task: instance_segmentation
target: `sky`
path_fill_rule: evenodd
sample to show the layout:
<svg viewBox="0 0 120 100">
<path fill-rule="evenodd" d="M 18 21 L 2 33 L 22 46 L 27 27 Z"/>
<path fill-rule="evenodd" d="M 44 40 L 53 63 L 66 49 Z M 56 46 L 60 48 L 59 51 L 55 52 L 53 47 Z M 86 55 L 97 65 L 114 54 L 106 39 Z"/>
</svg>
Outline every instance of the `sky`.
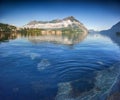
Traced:
<svg viewBox="0 0 120 100">
<path fill-rule="evenodd" d="M 110 0 L 102 1 L 82 1 L 78 1 L 74 0 L 70 1 L 66 0 L 67 1 L 54 1 L 56 0 L 48 1 L 27 1 L 21 1 L 9 0 L 5 0 L 0 2 L 0 21 L 1 23 L 5 23 L 13 25 L 20 27 L 26 24 L 31 21 L 35 20 L 40 21 L 49 21 L 55 19 L 61 19 L 69 16 L 73 16 L 81 22 L 89 29 L 93 29 L 97 31 L 108 29 L 112 27 L 112 25 L 113 25 L 120 21 L 120 11 L 119 6 L 120 8 L 120 3 L 114 0 L 115 1 L 108 1 Z"/>
</svg>

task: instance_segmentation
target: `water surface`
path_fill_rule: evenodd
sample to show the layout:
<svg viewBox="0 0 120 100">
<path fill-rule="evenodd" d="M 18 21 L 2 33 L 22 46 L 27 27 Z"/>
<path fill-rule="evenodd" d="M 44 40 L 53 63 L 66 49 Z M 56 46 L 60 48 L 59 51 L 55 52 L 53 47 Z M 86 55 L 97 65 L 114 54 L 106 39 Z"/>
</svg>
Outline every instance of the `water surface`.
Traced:
<svg viewBox="0 0 120 100">
<path fill-rule="evenodd" d="M 94 34 L 90 33 L 87 37 L 83 35 L 72 35 L 74 34 L 68 35 L 56 35 L 34 36 L 18 36 L 12 37 L 2 38 L 0 44 L 0 100 L 88 100 L 90 99 L 83 99 L 85 95 L 90 95 L 89 91 L 93 91 L 97 83 L 101 81 L 96 80 L 96 76 L 101 80 L 103 78 L 99 78 L 99 74 L 106 73 L 105 76 L 109 79 L 108 75 L 115 73 L 113 72 L 105 72 L 112 66 L 120 61 L 120 49 L 118 45 L 112 41 L 109 37 L 98 34 Z M 115 74 L 112 83 L 117 75 Z M 82 95 L 87 92 L 89 94 Z M 106 90 L 109 89 L 107 86 Z M 106 81 L 104 81 L 104 85 L 105 84 Z M 99 88 L 96 89 L 100 90 Z M 91 99 L 92 100 L 96 99 Z"/>
</svg>

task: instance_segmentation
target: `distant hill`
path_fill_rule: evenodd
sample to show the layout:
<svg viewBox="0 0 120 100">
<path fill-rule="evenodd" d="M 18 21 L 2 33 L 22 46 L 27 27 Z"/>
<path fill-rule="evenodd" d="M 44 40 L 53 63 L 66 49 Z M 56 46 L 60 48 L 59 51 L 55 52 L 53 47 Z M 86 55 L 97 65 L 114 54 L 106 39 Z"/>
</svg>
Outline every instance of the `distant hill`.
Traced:
<svg viewBox="0 0 120 100">
<path fill-rule="evenodd" d="M 116 43 L 120 46 L 120 20 L 117 24 L 113 25 L 110 29 L 106 30 L 100 31 L 100 34 L 105 35 L 109 37 Z"/>
<path fill-rule="evenodd" d="M 99 33 L 105 34 L 109 34 L 110 35 L 115 34 L 119 32 L 120 32 L 120 20 L 118 23 L 114 25 L 108 30 L 99 31 L 101 32 Z"/>
<path fill-rule="evenodd" d="M 100 32 L 98 31 L 96 31 L 92 29 L 87 30 L 90 32 L 88 33 L 95 34 Z"/>
<path fill-rule="evenodd" d="M 49 21 L 35 21 L 37 20 L 32 21 L 22 27 L 25 28 L 30 28 L 35 29 L 33 28 L 42 29 L 56 29 L 71 28 L 78 28 L 84 32 L 85 33 L 89 32 L 88 31 L 86 27 L 80 22 L 72 16 L 67 17 L 62 19 L 56 19 Z"/>
<path fill-rule="evenodd" d="M 109 29 L 113 32 L 120 32 L 120 20 L 117 24 L 113 25 L 111 29 Z"/>
</svg>

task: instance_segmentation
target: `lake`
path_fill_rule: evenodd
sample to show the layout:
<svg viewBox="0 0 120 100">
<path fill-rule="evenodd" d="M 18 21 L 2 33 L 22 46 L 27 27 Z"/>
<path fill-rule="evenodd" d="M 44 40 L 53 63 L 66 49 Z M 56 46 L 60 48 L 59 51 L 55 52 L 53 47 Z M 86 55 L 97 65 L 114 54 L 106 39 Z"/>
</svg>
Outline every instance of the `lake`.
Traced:
<svg viewBox="0 0 120 100">
<path fill-rule="evenodd" d="M 120 72 L 119 68 L 120 56 L 120 49 L 119 45 L 112 41 L 109 37 L 98 34 L 89 33 L 87 36 L 80 34 L 76 34 L 72 33 L 71 35 L 67 34 L 61 35 L 63 34 L 51 35 L 26 35 L 26 36 L 18 34 L 16 35 L 13 34 L 12 36 L 8 34 L 7 36 L 1 35 L 0 42 L 0 100 L 103 100 L 99 98 L 104 98 L 108 95 Z"/>
</svg>

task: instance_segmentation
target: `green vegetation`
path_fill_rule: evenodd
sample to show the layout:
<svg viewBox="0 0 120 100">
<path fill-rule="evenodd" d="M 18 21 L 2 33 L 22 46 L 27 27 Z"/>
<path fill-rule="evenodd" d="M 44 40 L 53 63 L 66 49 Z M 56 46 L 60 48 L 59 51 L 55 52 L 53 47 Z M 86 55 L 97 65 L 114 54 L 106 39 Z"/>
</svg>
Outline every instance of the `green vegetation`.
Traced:
<svg viewBox="0 0 120 100">
<path fill-rule="evenodd" d="M 62 33 L 67 33 L 65 32 L 74 33 L 79 33 L 77 32 L 82 33 L 83 31 L 79 28 L 74 28 L 68 27 L 70 28 L 65 28 L 61 29 L 62 31 Z"/>
<path fill-rule="evenodd" d="M 14 32 L 18 29 L 16 27 L 11 25 L 0 23 L 0 32 L 8 33 L 13 32 Z"/>
<path fill-rule="evenodd" d="M 74 33 L 77 35 L 78 34 L 84 33 L 83 32 L 80 28 L 75 26 L 75 25 L 72 27 L 70 26 L 66 28 L 56 29 L 45 29 L 31 28 L 20 28 L 18 29 L 14 26 L 6 24 L 0 23 L 0 32 L 3 33 L 10 33 L 8 34 L 16 33 L 20 33 L 21 35 L 28 36 L 34 36 L 41 35 L 45 34 L 43 35 L 48 34 L 61 34 L 62 32 L 62 35 L 68 34 L 67 35 L 69 34 L 70 35 Z"/>
<path fill-rule="evenodd" d="M 24 33 L 22 34 L 28 33 L 29 34 L 33 33 L 40 34 L 41 33 L 41 29 L 34 29 L 30 28 L 32 29 L 26 28 L 18 30 L 19 33 Z"/>
<path fill-rule="evenodd" d="M 83 31 L 79 28 L 74 28 L 68 27 L 68 28 L 54 29 L 43 29 L 33 28 L 29 29 L 31 28 L 25 28 L 21 29 L 20 28 L 18 32 L 24 34 L 38 34 L 39 35 L 43 33 L 43 31 L 47 31 L 45 32 L 50 31 L 52 32 L 53 31 L 57 32 L 55 31 L 60 31 L 64 34 L 65 33 L 82 33 Z"/>
</svg>

